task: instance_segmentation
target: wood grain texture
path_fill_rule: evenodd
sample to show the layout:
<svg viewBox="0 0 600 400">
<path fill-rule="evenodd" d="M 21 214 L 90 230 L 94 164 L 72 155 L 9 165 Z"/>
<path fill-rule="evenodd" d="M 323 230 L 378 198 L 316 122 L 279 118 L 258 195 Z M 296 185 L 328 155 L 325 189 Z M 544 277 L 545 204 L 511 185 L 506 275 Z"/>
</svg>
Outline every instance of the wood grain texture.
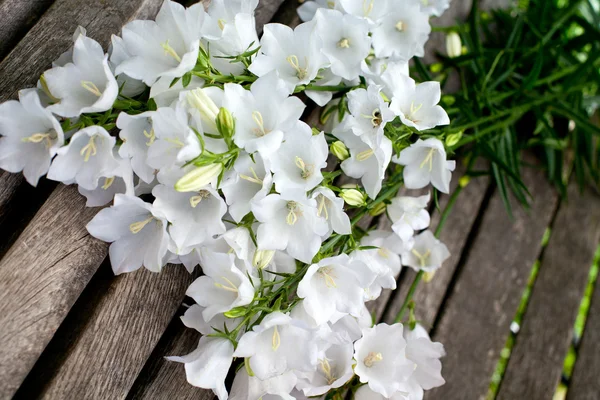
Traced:
<svg viewBox="0 0 600 400">
<path fill-rule="evenodd" d="M 553 216 L 557 201 L 557 195 L 548 183 L 541 171 L 528 168 L 523 170 L 523 180 L 534 195 L 530 210 L 525 210 L 519 206 L 514 207 L 512 221 L 507 215 L 498 192 L 493 195 L 483 217 L 481 226 L 469 250 L 464 265 L 458 267 L 455 283 L 450 289 L 437 325 L 433 329 L 433 339 L 442 342 L 446 348 L 447 355 L 443 360 L 445 385 L 426 393 L 425 399 L 463 400 L 466 393 L 470 399 L 485 398 L 491 377 L 509 332 L 509 326 L 515 314 L 531 268 L 540 253 L 542 237 Z"/>
<path fill-rule="evenodd" d="M 552 228 L 552 235 L 542 258 L 539 273 L 534 285 L 521 328 L 517 336 L 497 398 L 501 400 L 521 397 L 529 399 L 548 399 L 552 397 L 560 380 L 563 368 L 563 362 L 572 340 L 574 325 L 587 282 L 596 249 L 600 241 L 600 197 L 587 189 L 582 196 L 577 185 L 574 181 L 568 188 L 568 204 L 562 204 Z M 600 357 L 600 352 L 596 352 L 596 357 Z"/>
</svg>

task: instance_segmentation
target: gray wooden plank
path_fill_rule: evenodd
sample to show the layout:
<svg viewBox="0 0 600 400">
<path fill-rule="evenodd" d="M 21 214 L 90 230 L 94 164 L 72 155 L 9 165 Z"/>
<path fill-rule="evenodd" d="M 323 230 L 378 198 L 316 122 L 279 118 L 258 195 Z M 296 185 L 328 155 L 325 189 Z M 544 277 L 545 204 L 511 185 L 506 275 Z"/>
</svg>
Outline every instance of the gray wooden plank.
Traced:
<svg viewBox="0 0 600 400">
<path fill-rule="evenodd" d="M 572 340 L 574 324 L 587 283 L 589 271 L 600 239 L 600 197 L 588 189 L 581 195 L 577 185 L 574 181 L 568 188 L 568 204 L 562 204 L 552 228 L 552 235 L 543 256 L 538 276 L 535 282 L 523 321 L 509 360 L 497 399 L 513 399 L 519 397 L 530 399 L 548 399 L 552 397 L 560 380 L 563 368 L 563 362 Z M 596 357 L 600 357 L 600 352 L 596 352 Z"/>
<path fill-rule="evenodd" d="M 443 361 L 446 384 L 425 394 L 426 399 L 464 399 L 467 392 L 469 398 L 485 398 L 491 377 L 509 332 L 509 326 L 515 314 L 532 265 L 539 255 L 541 248 L 541 239 L 553 216 L 558 200 L 557 195 L 545 178 L 542 170 L 523 168 L 523 179 L 533 195 L 530 210 L 525 210 L 519 206 L 513 207 L 514 219 L 509 219 L 498 192 L 493 195 L 483 216 L 481 226 L 468 252 L 464 265 L 458 267 L 456 282 L 450 289 L 437 323 L 432 332 L 433 339 L 445 345 L 447 354 Z"/>
<path fill-rule="evenodd" d="M 17 388 L 26 375 L 79 294 L 98 267 L 106 254 L 106 246 L 89 237 L 84 226 L 92 218 L 96 211 L 85 208 L 84 202 L 76 189 L 60 186 L 53 193 L 0 262 L 0 373 L 3 377 L 0 387 L 0 397 L 9 397 Z M 48 68 L 51 62 L 70 47 L 72 34 L 77 25 L 85 25 L 90 36 L 107 45 L 111 33 L 118 32 L 123 24 L 134 17 L 155 12 L 160 4 L 161 0 L 135 0 L 126 2 L 111 0 L 83 4 L 75 0 L 58 0 L 44 15 L 0 65 L 0 100 L 5 100 L 25 86 L 32 86 L 44 69 Z M 0 208 L 13 196 L 21 179 L 11 174 L 4 173 L 0 178 L 1 191 Z"/>
</svg>

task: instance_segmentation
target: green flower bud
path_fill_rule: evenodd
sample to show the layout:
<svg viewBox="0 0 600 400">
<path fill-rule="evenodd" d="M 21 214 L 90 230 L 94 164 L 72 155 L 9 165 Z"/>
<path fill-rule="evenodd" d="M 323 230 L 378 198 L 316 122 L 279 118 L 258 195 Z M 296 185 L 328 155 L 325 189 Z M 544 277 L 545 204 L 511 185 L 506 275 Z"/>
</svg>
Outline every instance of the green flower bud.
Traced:
<svg viewBox="0 0 600 400">
<path fill-rule="evenodd" d="M 366 205 L 366 195 L 362 193 L 356 189 L 346 189 L 341 192 L 340 196 L 348 205 L 353 206 L 362 206 Z"/>
<path fill-rule="evenodd" d="M 237 318 L 245 316 L 248 310 L 248 308 L 244 306 L 239 306 L 241 307 L 236 307 L 224 313 L 224 316 L 228 318 Z"/>
<path fill-rule="evenodd" d="M 332 143 L 330 147 L 330 151 L 341 161 L 343 161 L 347 159 L 350 155 L 348 150 L 344 143 L 340 141 L 335 141 L 337 142 Z"/>
<path fill-rule="evenodd" d="M 440 63 L 435 63 L 430 66 L 430 71 L 434 73 L 438 73 L 442 71 L 443 67 L 444 66 Z"/>
<path fill-rule="evenodd" d="M 198 191 L 210 183 L 213 179 L 215 177 L 221 173 L 224 165 L 216 163 L 199 167 L 189 172 L 177 181 L 175 185 L 175 190 L 182 192 L 187 192 Z"/>
<path fill-rule="evenodd" d="M 234 134 L 235 130 L 235 121 L 231 113 L 227 108 L 221 107 L 217 115 L 216 122 L 217 128 L 220 134 L 224 137 L 232 138 Z"/>
<path fill-rule="evenodd" d="M 458 143 L 459 142 L 463 135 L 463 131 L 461 131 L 451 134 L 446 137 L 445 143 L 447 147 L 452 147 Z"/>
<path fill-rule="evenodd" d="M 455 58 L 461 56 L 463 52 L 461 39 L 458 33 L 454 32 L 450 32 L 446 37 L 446 49 L 448 57 Z"/>
<path fill-rule="evenodd" d="M 258 269 L 262 269 L 269 265 L 269 264 L 272 260 L 274 256 L 275 252 L 274 250 L 256 250 L 253 259 L 253 266 Z"/>
</svg>

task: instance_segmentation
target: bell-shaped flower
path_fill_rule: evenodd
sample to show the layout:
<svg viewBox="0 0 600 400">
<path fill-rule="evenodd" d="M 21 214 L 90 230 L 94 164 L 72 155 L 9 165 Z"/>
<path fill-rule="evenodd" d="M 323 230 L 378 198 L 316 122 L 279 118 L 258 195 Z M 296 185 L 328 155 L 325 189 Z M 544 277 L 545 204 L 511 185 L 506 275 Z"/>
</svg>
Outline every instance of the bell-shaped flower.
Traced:
<svg viewBox="0 0 600 400">
<path fill-rule="evenodd" d="M 431 183 L 435 188 L 444 193 L 449 193 L 451 177 L 456 165 L 456 161 L 447 161 L 447 158 L 443 143 L 439 139 L 433 138 L 423 140 L 419 139 L 409 147 L 402 150 L 399 157 L 394 159 L 394 162 L 405 166 L 403 173 L 404 183 L 407 189 L 419 189 L 424 187 Z"/>
<path fill-rule="evenodd" d="M 274 181 L 277 191 L 281 193 L 289 190 L 293 190 L 297 189 L 305 191 L 309 191 L 315 187 L 324 179 L 321 170 L 327 166 L 328 148 L 326 140 L 323 132 L 317 135 L 313 135 L 310 127 L 306 123 L 298 121 L 295 128 L 286 133 L 285 140 L 278 151 L 271 156 L 271 169 L 274 174 Z"/>
<path fill-rule="evenodd" d="M 312 332 L 286 314 L 276 311 L 267 315 L 259 325 L 254 326 L 253 330 L 247 332 L 242 336 L 234 353 L 234 357 L 248 357 L 250 368 L 258 379 L 263 380 L 269 379 L 293 370 L 308 372 L 314 370 L 317 360 L 317 348 L 312 336 Z"/>
<path fill-rule="evenodd" d="M 400 196 L 393 199 L 387 207 L 387 212 L 393 223 L 392 228 L 397 235 L 404 241 L 410 240 L 416 231 L 422 230 L 428 228 L 430 223 L 430 216 L 427 207 L 430 200 L 430 193 L 426 195 L 417 197 L 405 196 Z"/>
<path fill-rule="evenodd" d="M 316 264 L 311 265 L 297 287 L 298 297 L 304 299 L 303 306 L 309 315 L 320 325 L 329 321 L 336 312 L 358 316 L 363 304 L 363 283 L 361 277 L 361 272 L 368 268 L 365 264 L 357 260 L 351 260 L 349 256 L 343 254 L 338 256 L 323 259 Z"/>
<path fill-rule="evenodd" d="M 147 162 L 148 156 L 148 150 L 156 138 L 153 130 L 151 117 L 155 113 L 151 112 L 145 112 L 140 114 L 132 115 L 121 112 L 118 117 L 116 122 L 117 126 L 120 130 L 119 136 L 123 142 L 118 150 L 120 156 L 131 160 L 131 166 L 136 175 L 142 180 L 147 183 L 151 183 L 155 178 L 155 172 L 154 168 L 150 167 Z"/>
<path fill-rule="evenodd" d="M 13 100 L 0 104 L 0 157 L 0 168 L 13 173 L 23 172 L 24 177 L 31 185 L 36 186 L 40 177 L 47 173 L 53 156 L 64 143 L 64 135 L 60 124 L 50 111 L 46 110 L 42 105 L 36 89 L 27 89 L 19 92 L 19 101 Z"/>
<path fill-rule="evenodd" d="M 167 357 L 167 360 L 184 363 L 187 381 L 194 386 L 206 389 L 212 389 L 217 396 L 219 400 L 227 400 L 228 396 L 227 390 L 225 386 L 225 381 L 233 360 L 233 356 L 234 348 L 232 342 L 226 338 L 202 336 L 196 350 L 189 354 L 181 357 Z"/>
<path fill-rule="evenodd" d="M 262 380 L 255 376 L 249 376 L 246 368 L 241 368 L 236 374 L 232 386 L 229 400 L 254 400 L 258 399 L 271 400 L 279 399 L 286 400 L 294 400 L 298 397 L 290 395 L 297 381 L 296 375 L 291 371 L 285 373 L 274 377 Z"/>
<path fill-rule="evenodd" d="M 154 207 L 162 212 L 171 224 L 169 228 L 170 235 L 179 251 L 185 253 L 193 247 L 202 244 L 213 236 L 225 233 L 226 229 L 222 219 L 227 211 L 227 207 L 224 201 L 214 189 L 208 186 L 196 192 L 178 192 L 171 186 L 161 185 L 156 186 L 151 193 L 155 196 Z"/>
<path fill-rule="evenodd" d="M 351 225 L 349 217 L 344 211 L 344 200 L 336 196 L 332 190 L 325 187 L 318 187 L 311 193 L 311 198 L 315 199 L 317 203 L 318 216 L 326 220 L 329 226 L 329 230 L 324 237 L 325 238 L 329 237 L 333 231 L 341 235 L 349 235 L 351 232 Z"/>
<path fill-rule="evenodd" d="M 195 280 L 185 293 L 190 296 L 201 306 L 205 307 L 202 313 L 205 320 L 209 321 L 216 315 L 230 310 L 235 307 L 247 305 L 254 299 L 254 288 L 248 277 L 235 265 L 235 255 L 229 254 L 217 253 L 206 248 L 201 250 L 201 264 L 204 275 Z"/>
<path fill-rule="evenodd" d="M 444 261 L 450 257 L 450 253 L 446 245 L 437 239 L 430 230 L 427 230 L 414 237 L 414 246 L 410 249 L 402 253 L 401 257 L 403 265 L 408 266 L 417 271 L 422 270 L 426 272 L 432 272 L 440 268 Z"/>
<path fill-rule="evenodd" d="M 225 177 L 221 186 L 224 195 L 229 206 L 229 212 L 235 222 L 240 222 L 244 216 L 248 214 L 251 210 L 251 202 L 260 200 L 268 195 L 272 186 L 272 175 L 260 154 L 256 153 L 252 157 L 247 154 L 241 154 L 236 161 L 233 168 Z"/>
<path fill-rule="evenodd" d="M 350 157 L 342 162 L 341 167 L 345 174 L 356 179 L 361 179 L 361 182 L 370 198 L 375 198 L 381 189 L 386 170 L 392 157 L 392 143 L 386 136 L 382 137 L 380 146 L 369 145 L 356 136 L 349 127 L 346 120 L 332 131 L 333 135 L 343 141 L 350 151 Z"/>
<path fill-rule="evenodd" d="M 293 129 L 300 118 L 305 107 L 302 101 L 294 96 L 290 96 L 283 82 L 277 77 L 277 73 L 271 72 L 253 83 L 250 90 L 245 90 L 242 86 L 235 84 L 226 84 L 224 97 L 223 106 L 230 111 L 235 119 L 235 125 L 236 129 L 234 139 L 236 144 L 250 153 L 258 152 L 265 157 L 278 150 L 284 137 L 284 133 Z"/>
<path fill-rule="evenodd" d="M 115 154 L 115 157 L 119 164 L 119 168 L 116 169 L 111 176 L 102 177 L 100 182 L 94 190 L 88 190 L 79 185 L 78 192 L 87 198 L 86 207 L 94 207 L 103 206 L 111 202 L 116 194 L 120 193 L 132 196 L 135 195 L 134 178 L 131 164 L 129 159 L 124 159 Z"/>
<path fill-rule="evenodd" d="M 179 96 L 179 105 L 186 109 L 190 115 L 191 122 L 196 123 L 198 132 L 202 132 L 220 136 L 216 123 L 219 112 L 224 100 L 224 90 L 218 87 L 208 87 L 198 88 L 181 92 Z M 206 137 L 205 144 L 208 149 L 214 152 L 216 151 L 215 145 L 217 141 L 224 147 L 221 152 L 227 151 L 227 147 L 223 140 Z"/>
<path fill-rule="evenodd" d="M 346 338 L 347 341 L 354 342 L 362 336 L 362 329 L 371 327 L 373 324 L 372 316 L 366 305 L 363 304 L 359 317 L 355 317 L 350 315 L 344 315 L 334 323 L 330 324 L 332 331 Z"/>
<path fill-rule="evenodd" d="M 348 93 L 348 105 L 351 115 L 348 119 L 348 125 L 354 134 L 358 136 L 366 143 L 370 146 L 375 147 L 380 146 L 384 133 L 384 129 L 386 124 L 395 118 L 394 114 L 390 109 L 380 94 L 380 87 L 372 85 L 365 89 L 357 89 Z"/>
<path fill-rule="evenodd" d="M 181 318 L 181 320 L 186 327 L 196 330 L 203 335 L 215 334 L 215 329 L 222 330 L 224 326 L 231 331 L 235 329 L 235 327 L 243 320 L 240 318 L 228 318 L 223 315 L 225 314 L 217 314 L 208 320 L 203 318 L 203 311 L 207 308 L 194 303 L 193 305 L 189 307 Z"/>
<path fill-rule="evenodd" d="M 320 9 L 331 9 L 341 11 L 343 11 L 340 0 L 309 0 L 304 2 L 298 7 L 297 12 L 301 20 L 305 22 L 310 21 L 315 17 L 316 12 Z"/>
<path fill-rule="evenodd" d="M 113 151 L 116 141 L 102 126 L 90 126 L 79 131 L 71 138 L 69 144 L 59 149 L 56 157 L 53 161 L 48 172 L 48 179 L 66 183 L 74 182 L 88 190 L 96 189 L 100 178 L 114 176 L 115 170 L 119 169 L 119 162 L 115 159 Z"/>
<path fill-rule="evenodd" d="M 445 355 L 444 346 L 440 343 L 431 341 L 429 335 L 422 325 L 417 324 L 413 330 L 405 328 L 406 350 L 406 357 L 415 363 L 416 367 L 411 379 L 416 381 L 423 389 L 427 390 L 444 385 L 445 381 L 441 374 L 442 365 L 439 359 Z"/>
<path fill-rule="evenodd" d="M 340 3 L 344 11 L 358 17 L 367 19 L 372 25 L 376 25 L 382 18 L 390 12 L 392 0 L 338 0 Z"/>
<path fill-rule="evenodd" d="M 130 22 L 123 27 L 122 34 L 124 44 L 131 57 L 117 66 L 116 74 L 124 73 L 133 78 L 141 80 L 149 86 L 153 84 L 160 77 L 174 78 L 183 76 L 187 72 L 193 69 L 197 61 L 200 41 L 201 37 L 218 37 L 215 27 L 210 24 L 205 24 L 206 16 L 203 5 L 199 3 L 187 8 L 173 1 L 165 0 L 157 16 L 156 21 L 138 20 Z"/>
<path fill-rule="evenodd" d="M 413 378 L 399 384 L 400 389 L 392 394 L 388 399 L 393 400 L 423 400 L 424 391 Z M 386 400 L 388 398 L 374 391 L 367 385 L 363 385 L 355 392 L 354 397 L 355 400 Z"/>
<path fill-rule="evenodd" d="M 319 9 L 316 14 L 317 29 L 322 42 L 322 51 L 332 65 L 330 67 L 334 74 L 348 80 L 356 79 L 361 71 L 361 62 L 368 56 L 371 49 L 371 40 L 369 34 L 369 25 L 367 21 L 349 14 L 344 14 L 335 10 Z"/>
<path fill-rule="evenodd" d="M 320 248 L 323 236 L 328 232 L 327 222 L 318 216 L 317 202 L 313 199 L 308 199 L 303 191 L 291 190 L 281 194 L 271 194 L 252 204 L 252 211 L 257 220 L 261 223 L 257 232 L 257 242 L 259 250 L 286 250 L 289 255 L 305 263 L 310 263 Z"/>
<path fill-rule="evenodd" d="M 390 107 L 393 112 L 400 117 L 401 121 L 406 125 L 421 131 L 433 128 L 437 126 L 447 125 L 451 122 L 446 112 L 442 107 L 438 105 L 441 97 L 441 91 L 439 82 L 434 81 L 421 83 L 417 85 L 413 79 L 407 76 L 396 76 L 392 103 Z"/>
<path fill-rule="evenodd" d="M 91 235 L 101 240 L 112 243 L 109 249 L 109 254 L 112 267 L 115 274 L 135 271 L 143 266 L 153 272 L 160 272 L 166 261 L 169 238 L 167 231 L 167 221 L 153 206 L 137 197 L 116 194 L 113 207 L 102 209 L 86 227 Z"/>
<path fill-rule="evenodd" d="M 421 10 L 430 16 L 440 17 L 450 6 L 450 0 L 420 0 L 421 4 Z"/>
<path fill-rule="evenodd" d="M 283 80 L 289 93 L 293 93 L 296 86 L 309 84 L 317 75 L 319 70 L 327 65 L 324 56 L 321 52 L 321 41 L 316 32 L 314 23 L 304 23 L 299 25 L 293 30 L 288 26 L 276 23 L 264 25 L 264 31 L 261 41 L 260 53 L 249 67 L 250 71 L 258 76 L 263 76 L 274 70 L 278 72 L 279 78 Z"/>
<path fill-rule="evenodd" d="M 365 78 L 368 85 L 378 85 L 381 89 L 381 93 L 391 100 L 396 87 L 399 86 L 397 80 L 409 75 L 409 66 L 408 62 L 400 61 L 393 61 L 389 59 L 372 59 L 369 64 L 363 61 L 362 66 L 362 74 Z"/>
<path fill-rule="evenodd" d="M 399 323 L 392 325 L 381 323 L 371 328 L 364 329 L 362 338 L 355 342 L 354 347 L 355 351 L 354 356 L 357 363 L 354 369 L 355 374 L 359 377 L 361 383 L 367 383 L 370 389 L 388 398 L 400 389 L 403 383 L 409 379 L 415 368 L 415 363 L 406 358 L 406 342 L 403 336 L 403 325 Z"/>
<path fill-rule="evenodd" d="M 236 15 L 240 14 L 253 14 L 260 1 L 258 0 L 212 0 L 209 5 L 207 12 L 210 17 L 218 22 L 220 28 L 234 21 Z"/>
<path fill-rule="evenodd" d="M 347 343 L 331 345 L 318 360 L 317 370 L 309 373 L 300 374 L 296 387 L 304 392 L 307 397 L 317 396 L 327 393 L 329 390 L 341 387 L 353 377 L 353 346 L 351 341 Z"/>
<path fill-rule="evenodd" d="M 120 90 L 120 95 L 127 97 L 134 97 L 140 95 L 147 87 L 142 81 L 132 78 L 123 73 L 116 77 L 117 83 Z M 109 50 L 110 57 L 109 58 L 110 65 L 113 70 L 119 65 L 131 57 L 131 56 L 126 47 L 122 38 L 116 35 L 111 35 L 111 46 Z"/>
<path fill-rule="evenodd" d="M 76 117 L 83 113 L 103 112 L 110 109 L 117 97 L 119 89 L 117 82 L 108 64 L 108 56 L 104 54 L 102 47 L 95 41 L 81 34 L 75 42 L 73 52 L 73 61 L 63 66 L 54 67 L 43 74 L 46 87 L 52 97 L 54 104 L 48 107 L 49 111 L 64 117 Z"/>
<path fill-rule="evenodd" d="M 422 57 L 424 54 L 424 46 L 429 37 L 431 30 L 428 14 L 421 10 L 421 6 L 419 1 L 405 1 L 401 7 L 395 7 L 387 12 L 380 20 L 378 25 L 372 31 L 373 45 L 376 57 L 383 58 L 389 57 L 401 61 L 408 61 L 415 56 Z"/>
</svg>

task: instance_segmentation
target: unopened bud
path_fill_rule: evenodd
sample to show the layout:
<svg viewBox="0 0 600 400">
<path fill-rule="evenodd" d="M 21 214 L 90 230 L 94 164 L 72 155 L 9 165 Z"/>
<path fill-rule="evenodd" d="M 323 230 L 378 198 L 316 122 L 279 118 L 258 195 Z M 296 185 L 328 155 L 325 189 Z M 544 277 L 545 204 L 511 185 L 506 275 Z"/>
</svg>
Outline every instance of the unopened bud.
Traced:
<svg viewBox="0 0 600 400">
<path fill-rule="evenodd" d="M 228 318 L 233 318 L 231 319 L 242 317 L 247 313 L 248 309 L 247 307 L 241 306 L 240 307 L 236 307 L 224 313 L 224 316 Z"/>
<path fill-rule="evenodd" d="M 446 49 L 448 57 L 453 58 L 458 57 L 462 55 L 462 43 L 459 34 L 456 32 L 449 32 L 446 37 Z"/>
<path fill-rule="evenodd" d="M 434 73 L 438 73 L 442 71 L 443 69 L 443 64 L 439 63 L 433 63 L 430 67 L 430 71 Z"/>
<path fill-rule="evenodd" d="M 462 188 L 466 187 L 470 182 L 470 176 L 466 175 L 465 175 L 459 179 L 459 186 Z"/>
<path fill-rule="evenodd" d="M 222 164 L 218 163 L 198 167 L 188 173 L 178 180 L 175 186 L 175 190 L 182 192 L 189 192 L 198 191 L 207 185 L 218 175 L 222 172 L 223 168 Z"/>
<path fill-rule="evenodd" d="M 452 147 L 458 143 L 462 137 L 463 135 L 463 130 L 452 134 L 449 134 L 446 138 L 445 143 L 447 147 Z"/>
<path fill-rule="evenodd" d="M 350 155 L 348 150 L 344 143 L 341 141 L 336 141 L 330 145 L 330 151 L 341 161 L 343 161 L 347 159 Z"/>
<path fill-rule="evenodd" d="M 216 125 L 219 132 L 222 136 L 230 138 L 234 136 L 235 130 L 235 121 L 231 113 L 227 108 L 221 107 L 217 116 L 216 121 Z"/>
<path fill-rule="evenodd" d="M 373 208 L 369 210 L 369 214 L 374 217 L 378 216 L 382 214 L 386 211 L 388 205 L 383 202 L 381 202 L 377 204 Z"/>
<path fill-rule="evenodd" d="M 275 252 L 274 250 L 256 250 L 256 251 L 253 258 L 253 266 L 258 269 L 262 269 L 269 265 L 269 264 L 272 260 L 274 256 Z"/>
<path fill-rule="evenodd" d="M 342 191 L 340 196 L 346 203 L 351 206 L 364 206 L 366 203 L 366 195 L 362 193 L 356 189 L 346 189 Z"/>
<path fill-rule="evenodd" d="M 201 87 L 188 92 L 186 97 L 190 106 L 198 110 L 204 127 L 217 133 L 216 121 L 219 109 L 211 98 L 206 93 Z"/>
</svg>

